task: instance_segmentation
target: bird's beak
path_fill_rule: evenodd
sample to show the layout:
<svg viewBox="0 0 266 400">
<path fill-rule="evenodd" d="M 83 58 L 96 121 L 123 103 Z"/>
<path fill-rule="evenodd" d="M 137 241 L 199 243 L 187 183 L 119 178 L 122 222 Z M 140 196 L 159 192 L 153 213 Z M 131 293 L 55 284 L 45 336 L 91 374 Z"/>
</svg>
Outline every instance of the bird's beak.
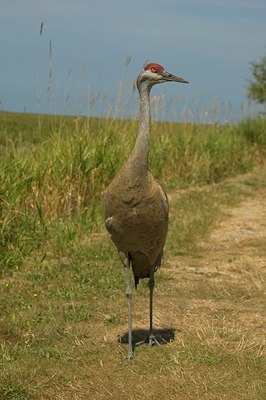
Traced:
<svg viewBox="0 0 266 400">
<path fill-rule="evenodd" d="M 180 77 L 174 75 L 165 71 L 163 71 L 159 74 L 161 74 L 164 81 L 167 81 L 172 82 L 170 81 L 181 83 L 189 83 L 189 82 Z"/>
</svg>

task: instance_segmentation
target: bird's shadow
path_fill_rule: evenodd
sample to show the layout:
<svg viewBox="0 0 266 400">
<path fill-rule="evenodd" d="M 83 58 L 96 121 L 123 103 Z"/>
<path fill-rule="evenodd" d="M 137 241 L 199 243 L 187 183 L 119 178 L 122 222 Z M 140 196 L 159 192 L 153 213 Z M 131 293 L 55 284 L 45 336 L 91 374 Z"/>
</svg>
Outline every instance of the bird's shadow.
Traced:
<svg viewBox="0 0 266 400">
<path fill-rule="evenodd" d="M 174 328 L 164 328 L 160 329 L 153 329 L 153 333 L 155 337 L 160 345 L 164 345 L 174 340 L 175 338 L 176 329 Z M 132 340 L 133 348 L 141 344 L 147 343 L 147 340 L 149 336 L 149 331 L 146 329 L 136 329 L 132 330 Z M 121 336 L 119 336 L 118 341 L 120 343 L 124 344 L 128 344 L 128 332 L 126 332 Z"/>
</svg>

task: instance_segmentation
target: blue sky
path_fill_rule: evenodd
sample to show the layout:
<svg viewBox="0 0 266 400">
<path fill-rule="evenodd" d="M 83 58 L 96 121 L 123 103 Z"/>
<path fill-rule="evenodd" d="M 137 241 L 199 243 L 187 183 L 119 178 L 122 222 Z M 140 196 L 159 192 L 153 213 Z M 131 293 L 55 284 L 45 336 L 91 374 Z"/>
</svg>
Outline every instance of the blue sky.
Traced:
<svg viewBox="0 0 266 400">
<path fill-rule="evenodd" d="M 209 122 L 239 119 L 248 112 L 246 87 L 251 75 L 249 62 L 257 59 L 266 54 L 266 0 L 130 0 L 0 0 L 0 44 L 1 48 L 0 105 L 2 110 L 32 112 L 101 115 L 106 111 L 113 109 L 120 82 L 124 81 L 122 100 L 116 115 L 134 116 L 138 94 L 132 92 L 132 86 L 136 76 L 146 61 L 159 62 L 168 71 L 181 76 L 189 81 L 189 85 L 166 84 L 155 87 L 153 91 L 154 101 L 161 99 L 159 117 L 177 120 L 198 120 Z M 129 66 L 125 66 L 126 56 L 132 56 Z M 44 22 L 42 35 L 40 35 L 40 24 Z M 52 53 L 48 54 L 50 41 Z"/>
</svg>

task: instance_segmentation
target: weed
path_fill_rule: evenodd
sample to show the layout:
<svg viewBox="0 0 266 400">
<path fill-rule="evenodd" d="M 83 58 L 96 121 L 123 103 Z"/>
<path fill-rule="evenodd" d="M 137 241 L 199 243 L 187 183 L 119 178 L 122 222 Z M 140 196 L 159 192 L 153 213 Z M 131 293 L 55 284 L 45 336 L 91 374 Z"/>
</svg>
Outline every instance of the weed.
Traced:
<svg viewBox="0 0 266 400">
<path fill-rule="evenodd" d="M 0 384 L 0 396 L 2 400 L 32 400 L 32 397 L 28 396 L 23 388 L 16 384 L 10 383 L 8 384 Z"/>
</svg>

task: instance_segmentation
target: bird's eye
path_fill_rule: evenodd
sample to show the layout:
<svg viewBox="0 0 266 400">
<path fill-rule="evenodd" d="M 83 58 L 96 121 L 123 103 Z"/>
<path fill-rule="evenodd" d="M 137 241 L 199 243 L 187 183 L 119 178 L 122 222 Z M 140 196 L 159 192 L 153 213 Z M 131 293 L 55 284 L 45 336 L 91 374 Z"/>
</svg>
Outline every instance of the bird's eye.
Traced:
<svg viewBox="0 0 266 400">
<path fill-rule="evenodd" d="M 156 68 L 154 66 L 153 68 L 152 66 L 151 71 L 155 73 L 156 72 L 157 72 Z"/>
</svg>

